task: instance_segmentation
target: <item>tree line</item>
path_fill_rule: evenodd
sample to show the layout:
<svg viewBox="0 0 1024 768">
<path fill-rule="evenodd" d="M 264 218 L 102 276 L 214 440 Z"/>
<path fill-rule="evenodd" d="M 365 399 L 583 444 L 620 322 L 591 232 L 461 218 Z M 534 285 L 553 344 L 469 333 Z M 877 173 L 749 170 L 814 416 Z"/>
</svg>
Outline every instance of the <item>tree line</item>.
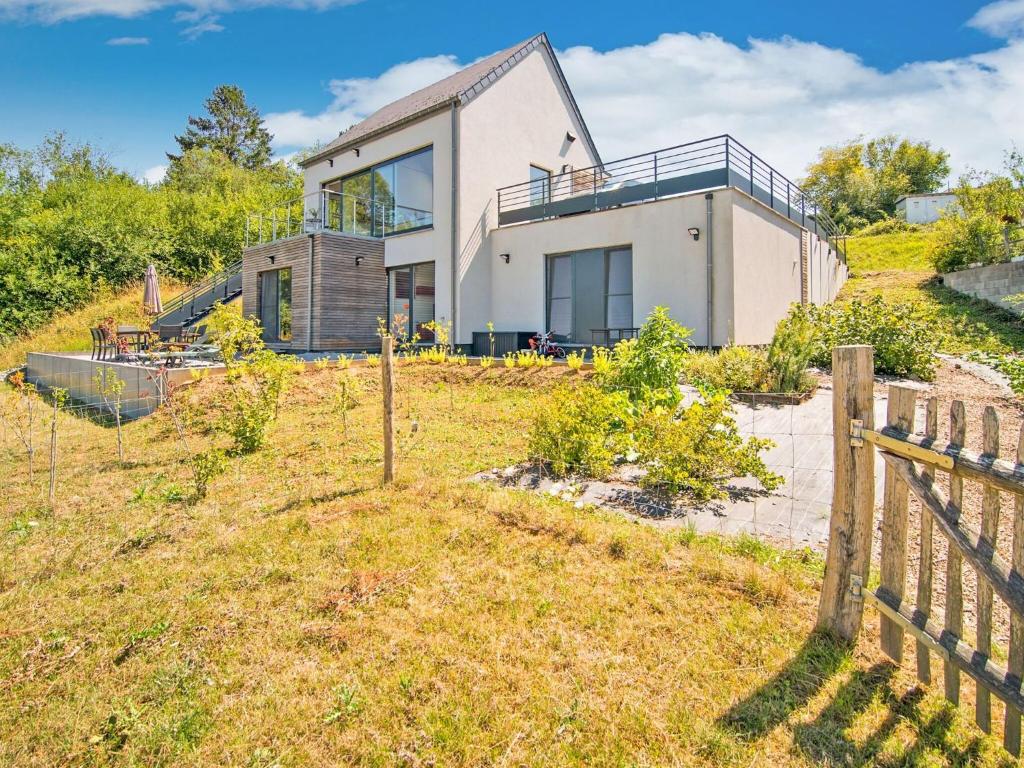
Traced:
<svg viewBox="0 0 1024 768">
<path fill-rule="evenodd" d="M 170 155 L 166 179 L 155 185 L 146 184 L 117 168 L 97 147 L 73 142 L 63 133 L 50 134 L 34 149 L 0 143 L 0 341 L 44 324 L 56 312 L 70 310 L 85 304 L 104 288 L 118 289 L 141 279 L 147 263 L 154 262 L 163 273 L 185 282 L 197 279 L 239 258 L 243 244 L 245 212 L 264 210 L 277 202 L 301 195 L 301 175 L 283 162 L 271 160 L 270 137 L 257 110 L 249 105 L 239 87 L 219 86 L 205 104 L 207 114 L 189 118 L 186 132 L 175 138 L 180 152 Z"/>
</svg>

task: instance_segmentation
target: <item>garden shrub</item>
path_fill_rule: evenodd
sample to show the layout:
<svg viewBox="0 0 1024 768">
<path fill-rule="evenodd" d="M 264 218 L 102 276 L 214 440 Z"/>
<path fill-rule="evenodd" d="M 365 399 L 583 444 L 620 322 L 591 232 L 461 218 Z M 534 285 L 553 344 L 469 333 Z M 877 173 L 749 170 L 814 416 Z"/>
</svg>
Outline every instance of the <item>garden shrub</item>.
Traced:
<svg viewBox="0 0 1024 768">
<path fill-rule="evenodd" d="M 937 241 L 932 256 L 932 262 L 938 272 L 945 273 L 963 269 L 974 263 L 988 264 L 1000 259 L 1003 249 L 1003 226 L 999 220 L 981 211 L 964 216 L 952 213 L 943 216 L 936 225 Z"/>
<path fill-rule="evenodd" d="M 627 444 L 626 434 L 629 402 L 624 392 L 605 390 L 591 383 L 567 384 L 559 385 L 538 408 L 529 435 L 529 454 L 548 462 L 553 473 L 558 476 L 579 473 L 595 477 L 605 477 L 611 469 L 615 456 L 623 451 Z"/>
<path fill-rule="evenodd" d="M 683 372 L 685 380 L 690 384 L 707 386 L 716 389 L 723 389 L 735 392 L 763 392 L 770 391 L 772 383 L 772 376 L 765 351 L 749 347 L 729 346 L 717 352 L 699 351 L 689 353 L 684 357 Z"/>
<path fill-rule="evenodd" d="M 676 418 L 665 409 L 654 409 L 645 415 L 636 428 L 636 446 L 640 465 L 647 471 L 640 483 L 661 493 L 672 494 L 685 493 L 696 501 L 706 501 L 727 496 L 721 485 L 733 477 L 753 476 L 769 491 L 780 486 L 784 478 L 769 471 L 760 455 L 761 451 L 774 445 L 770 440 L 759 438 L 743 439 L 731 414 L 731 405 L 724 390 L 703 389 L 701 398 L 683 410 Z"/>
<path fill-rule="evenodd" d="M 622 340 L 612 350 L 610 370 L 598 374 L 602 385 L 607 389 L 627 392 L 632 403 L 647 405 L 659 404 L 668 407 L 677 405 L 681 396 L 678 386 L 691 331 L 670 318 L 667 307 L 655 307 L 644 323 L 636 339 Z M 595 355 L 595 371 L 597 366 Z"/>
<path fill-rule="evenodd" d="M 868 344 L 874 347 L 874 372 L 930 380 L 934 379 L 938 338 L 931 325 L 931 318 L 918 305 L 903 303 L 887 303 L 878 295 L 866 301 L 855 300 L 845 304 L 815 305 L 794 305 L 790 313 L 790 319 L 803 316 L 814 326 L 814 349 L 811 361 L 816 365 L 827 367 L 831 365 L 832 350 L 839 345 Z"/>
<path fill-rule="evenodd" d="M 776 392 L 807 392 L 814 388 L 814 381 L 807 373 L 807 369 L 811 362 L 815 352 L 815 326 L 806 314 L 800 313 L 783 318 L 777 325 L 773 338 L 767 354 L 767 364 L 772 378 L 771 389 Z"/>
<path fill-rule="evenodd" d="M 885 218 L 867 225 L 857 230 L 853 236 L 871 236 L 922 231 L 923 225 L 911 223 L 899 216 L 894 216 Z"/>
</svg>

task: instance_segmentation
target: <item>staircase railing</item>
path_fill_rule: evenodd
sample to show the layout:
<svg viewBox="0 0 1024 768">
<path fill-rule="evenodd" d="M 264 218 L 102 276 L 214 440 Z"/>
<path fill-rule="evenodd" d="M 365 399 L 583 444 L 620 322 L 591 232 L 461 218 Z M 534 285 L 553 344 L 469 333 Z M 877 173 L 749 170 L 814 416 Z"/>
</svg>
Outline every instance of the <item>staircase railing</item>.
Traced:
<svg viewBox="0 0 1024 768">
<path fill-rule="evenodd" d="M 210 305 L 218 299 L 227 299 L 228 292 L 227 288 L 231 279 L 239 274 L 242 268 L 242 260 L 238 259 L 212 275 L 195 284 L 164 305 L 164 309 L 154 320 L 153 326 L 158 325 L 167 318 L 178 312 L 186 306 L 191 305 L 192 312 L 189 314 L 194 314 L 195 302 L 197 298 L 209 294 L 216 294 L 219 288 L 223 293 L 219 297 L 211 296 Z"/>
</svg>

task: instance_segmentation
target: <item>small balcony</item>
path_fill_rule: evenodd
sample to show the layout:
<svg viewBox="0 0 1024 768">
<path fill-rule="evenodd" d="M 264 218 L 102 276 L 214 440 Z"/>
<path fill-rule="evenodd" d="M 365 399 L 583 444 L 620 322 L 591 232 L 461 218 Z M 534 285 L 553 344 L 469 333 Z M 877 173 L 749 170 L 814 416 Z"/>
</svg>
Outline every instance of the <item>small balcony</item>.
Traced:
<svg viewBox="0 0 1024 768">
<path fill-rule="evenodd" d="M 245 248 L 298 235 L 328 231 L 377 239 L 427 228 L 433 225 L 432 211 L 397 204 L 387 197 L 374 199 L 324 189 L 278 204 L 263 212 L 247 214 L 245 226 Z"/>
<path fill-rule="evenodd" d="M 500 188 L 497 192 L 499 226 L 532 222 L 658 200 L 669 197 L 731 186 L 744 192 L 824 239 L 845 259 L 845 250 L 839 229 L 827 214 L 798 186 L 730 136 L 723 135 L 580 169 L 570 169 L 562 173 Z"/>
</svg>

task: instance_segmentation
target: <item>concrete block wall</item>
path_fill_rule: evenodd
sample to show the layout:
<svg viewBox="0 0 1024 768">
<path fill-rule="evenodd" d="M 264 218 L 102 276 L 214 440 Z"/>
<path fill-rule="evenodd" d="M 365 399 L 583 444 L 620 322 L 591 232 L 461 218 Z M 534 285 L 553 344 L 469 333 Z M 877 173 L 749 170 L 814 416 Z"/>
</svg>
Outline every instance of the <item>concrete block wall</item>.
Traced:
<svg viewBox="0 0 1024 768">
<path fill-rule="evenodd" d="M 1006 297 L 1024 293 L 1024 262 L 1008 262 L 967 269 L 945 274 L 943 279 L 946 286 L 960 293 L 979 299 L 986 300 L 1018 315 L 1024 314 L 1024 302 L 1016 305 L 1006 301 Z"/>
</svg>

